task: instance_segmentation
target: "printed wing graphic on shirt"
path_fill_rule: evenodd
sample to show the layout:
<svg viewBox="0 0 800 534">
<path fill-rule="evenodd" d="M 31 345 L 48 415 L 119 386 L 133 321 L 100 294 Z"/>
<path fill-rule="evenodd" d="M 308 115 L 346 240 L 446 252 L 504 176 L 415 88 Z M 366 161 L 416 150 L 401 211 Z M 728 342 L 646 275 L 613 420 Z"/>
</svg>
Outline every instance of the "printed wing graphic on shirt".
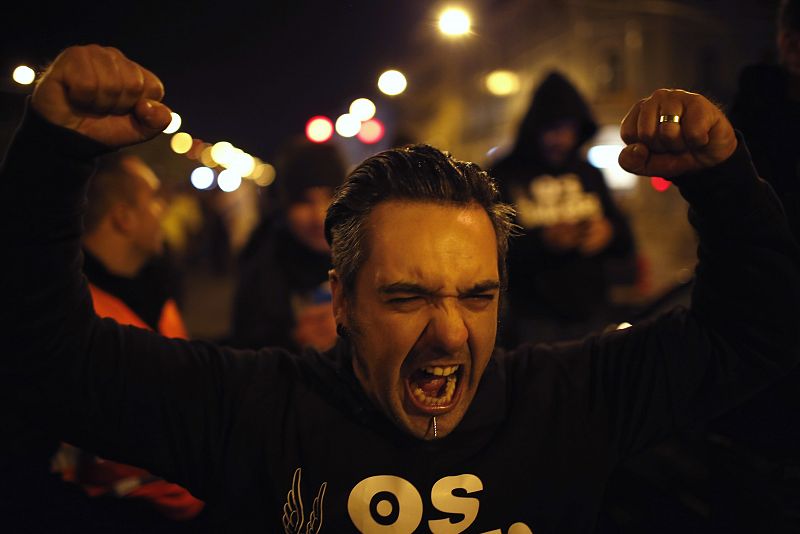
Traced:
<svg viewBox="0 0 800 534">
<path fill-rule="evenodd" d="M 301 468 L 298 467 L 293 474 L 292 486 L 287 495 L 287 502 L 284 504 L 282 520 L 285 534 L 319 534 L 323 521 L 323 505 L 327 482 L 322 483 L 312 504 L 312 508 L 307 519 L 305 517 L 301 488 Z"/>
</svg>

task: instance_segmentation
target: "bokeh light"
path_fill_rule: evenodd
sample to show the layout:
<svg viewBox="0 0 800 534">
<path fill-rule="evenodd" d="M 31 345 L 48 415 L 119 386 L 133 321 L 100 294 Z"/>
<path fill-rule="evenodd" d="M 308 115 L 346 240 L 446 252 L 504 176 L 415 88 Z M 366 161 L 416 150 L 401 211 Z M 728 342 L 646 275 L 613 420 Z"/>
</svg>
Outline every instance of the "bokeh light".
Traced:
<svg viewBox="0 0 800 534">
<path fill-rule="evenodd" d="M 513 94 L 519 91 L 520 85 L 519 78 L 517 74 L 511 71 L 505 70 L 495 70 L 486 76 L 485 83 L 487 90 L 492 94 L 498 96 L 505 96 Z"/>
<path fill-rule="evenodd" d="M 361 121 L 367 121 L 372 118 L 373 118 L 376 112 L 376 106 L 372 101 L 366 98 L 358 98 L 352 102 L 349 108 L 349 114 Z"/>
<path fill-rule="evenodd" d="M 249 154 L 243 151 L 237 152 L 235 156 L 229 164 L 228 168 L 233 170 L 243 177 L 248 176 L 253 173 L 256 166 L 255 158 Z"/>
<path fill-rule="evenodd" d="M 381 92 L 390 96 L 394 96 L 403 93 L 407 87 L 407 81 L 405 76 L 400 71 L 394 70 L 388 70 L 381 74 L 378 80 L 378 87 Z"/>
<path fill-rule="evenodd" d="M 619 139 L 619 127 L 610 125 L 602 127 L 597 137 L 600 143 L 589 148 L 587 155 L 590 164 L 597 168 L 602 170 L 607 185 L 613 190 L 623 191 L 633 189 L 638 182 L 638 177 L 626 171 L 619 166 L 618 159 L 620 153 L 624 146 L 620 143 L 611 143 L 612 139 Z M 604 141 L 610 142 L 608 144 L 602 143 Z"/>
<path fill-rule="evenodd" d="M 196 160 L 200 159 L 200 155 L 207 146 L 207 144 L 203 141 L 201 139 L 193 138 L 192 145 L 190 149 L 186 154 L 187 157 L 191 159 Z"/>
<path fill-rule="evenodd" d="M 162 132 L 166 134 L 171 134 L 176 132 L 180 129 L 182 122 L 180 115 L 174 112 L 171 112 L 171 120 L 167 127 Z"/>
<path fill-rule="evenodd" d="M 243 150 L 237 147 L 231 146 L 230 150 L 225 150 L 223 153 L 223 161 L 218 161 L 220 165 L 226 168 L 230 168 L 235 167 L 236 163 L 240 157 L 244 154 Z"/>
<path fill-rule="evenodd" d="M 306 125 L 306 135 L 309 140 L 316 143 L 322 143 L 327 141 L 332 137 L 334 128 L 331 120 L 324 116 L 317 116 L 310 118 Z"/>
<path fill-rule="evenodd" d="M 276 170 L 270 163 L 263 163 L 258 165 L 252 177 L 255 184 L 261 187 L 266 187 L 270 185 L 274 182 L 276 175 Z"/>
<path fill-rule="evenodd" d="M 624 145 L 618 144 L 613 145 L 596 145 L 591 147 L 588 151 L 587 158 L 592 165 L 597 168 L 609 168 L 618 165 L 618 157 Z"/>
<path fill-rule="evenodd" d="M 218 165 L 227 165 L 234 155 L 236 150 L 230 142 L 222 141 L 214 144 L 211 149 L 211 157 Z"/>
<path fill-rule="evenodd" d="M 214 181 L 214 172 L 210 167 L 202 166 L 204 167 L 199 167 L 193 170 L 190 176 L 190 181 L 194 187 L 201 190 L 210 188 Z"/>
<path fill-rule="evenodd" d="M 208 145 L 200 152 L 200 162 L 207 167 L 214 167 L 218 164 L 213 160 L 212 154 L 213 146 Z"/>
<path fill-rule="evenodd" d="M 471 25 L 470 15 L 464 9 L 455 7 L 445 8 L 440 14 L 438 21 L 438 27 L 443 34 L 450 36 L 460 36 L 469 33 Z"/>
<path fill-rule="evenodd" d="M 17 83 L 23 85 L 29 85 L 34 82 L 35 78 L 35 71 L 31 68 L 25 65 L 20 65 L 15 68 L 12 74 L 12 79 Z"/>
<path fill-rule="evenodd" d="M 179 132 L 172 136 L 170 141 L 170 145 L 173 151 L 178 154 L 187 154 L 192 147 L 193 143 L 192 136 L 185 132 Z"/>
<path fill-rule="evenodd" d="M 360 141 L 366 144 L 372 144 L 376 143 L 382 139 L 384 135 L 385 129 L 381 121 L 379 121 L 376 117 L 363 123 L 357 137 Z"/>
<path fill-rule="evenodd" d="M 242 182 L 242 176 L 232 169 L 226 169 L 221 172 L 217 178 L 218 187 L 225 192 L 232 192 L 237 190 L 240 186 Z"/>
<path fill-rule="evenodd" d="M 671 186 L 671 182 L 661 177 L 653 176 L 650 180 L 651 185 L 656 191 L 661 192 L 665 192 Z"/>
<path fill-rule="evenodd" d="M 350 114 L 343 114 L 337 118 L 335 125 L 336 132 L 341 136 L 347 138 L 355 136 L 361 128 L 361 120 Z"/>
</svg>

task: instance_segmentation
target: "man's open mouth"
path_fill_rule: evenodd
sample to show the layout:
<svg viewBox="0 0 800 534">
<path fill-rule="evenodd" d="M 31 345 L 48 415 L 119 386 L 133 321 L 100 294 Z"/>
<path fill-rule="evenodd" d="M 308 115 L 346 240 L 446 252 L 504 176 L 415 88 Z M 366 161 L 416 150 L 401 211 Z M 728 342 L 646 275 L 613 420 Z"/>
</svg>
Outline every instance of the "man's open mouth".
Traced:
<svg viewBox="0 0 800 534">
<path fill-rule="evenodd" d="M 452 365 L 448 366 L 425 366 L 415 371 L 406 380 L 407 397 L 413 406 L 424 413 L 432 415 L 450 410 L 457 400 L 460 392 L 459 386 L 462 373 L 462 365 Z"/>
</svg>

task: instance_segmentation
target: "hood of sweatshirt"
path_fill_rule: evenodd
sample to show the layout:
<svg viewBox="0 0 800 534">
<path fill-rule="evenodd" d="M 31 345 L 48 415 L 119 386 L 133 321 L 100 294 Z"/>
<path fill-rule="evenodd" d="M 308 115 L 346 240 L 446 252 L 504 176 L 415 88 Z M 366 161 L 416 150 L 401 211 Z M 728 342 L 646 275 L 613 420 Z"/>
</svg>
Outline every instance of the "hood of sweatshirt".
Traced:
<svg viewBox="0 0 800 534">
<path fill-rule="evenodd" d="M 540 150 L 538 140 L 542 131 L 561 121 L 574 120 L 578 126 L 578 142 L 574 150 L 577 151 L 579 147 L 594 135 L 597 130 L 597 125 L 586 102 L 571 82 L 559 72 L 550 72 L 533 94 L 531 103 L 520 125 L 514 146 L 508 157 L 512 159 L 540 159 Z"/>
</svg>

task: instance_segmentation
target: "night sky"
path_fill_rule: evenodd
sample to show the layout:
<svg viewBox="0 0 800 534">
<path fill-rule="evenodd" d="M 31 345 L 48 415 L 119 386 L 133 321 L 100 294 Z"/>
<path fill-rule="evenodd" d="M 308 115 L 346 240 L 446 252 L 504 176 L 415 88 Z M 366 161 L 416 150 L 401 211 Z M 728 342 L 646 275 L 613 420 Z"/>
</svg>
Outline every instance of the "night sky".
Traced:
<svg viewBox="0 0 800 534">
<path fill-rule="evenodd" d="M 360 96 L 377 97 L 375 81 L 385 67 L 403 67 L 407 43 L 426 26 L 434 25 L 435 3 L 423 1 L 315 0 L 287 2 L 244 2 L 236 1 L 212 2 L 61 2 L 57 3 L 25 2 L 3 9 L 3 30 L 0 39 L 0 64 L 6 77 L 18 62 L 43 66 L 69 44 L 97 43 L 116 47 L 160 76 L 166 87 L 166 102 L 183 116 L 183 130 L 208 142 L 227 140 L 257 156 L 269 157 L 286 136 L 301 133 L 308 118 L 319 113 L 334 117 L 345 112 L 351 100 Z"/>
</svg>

